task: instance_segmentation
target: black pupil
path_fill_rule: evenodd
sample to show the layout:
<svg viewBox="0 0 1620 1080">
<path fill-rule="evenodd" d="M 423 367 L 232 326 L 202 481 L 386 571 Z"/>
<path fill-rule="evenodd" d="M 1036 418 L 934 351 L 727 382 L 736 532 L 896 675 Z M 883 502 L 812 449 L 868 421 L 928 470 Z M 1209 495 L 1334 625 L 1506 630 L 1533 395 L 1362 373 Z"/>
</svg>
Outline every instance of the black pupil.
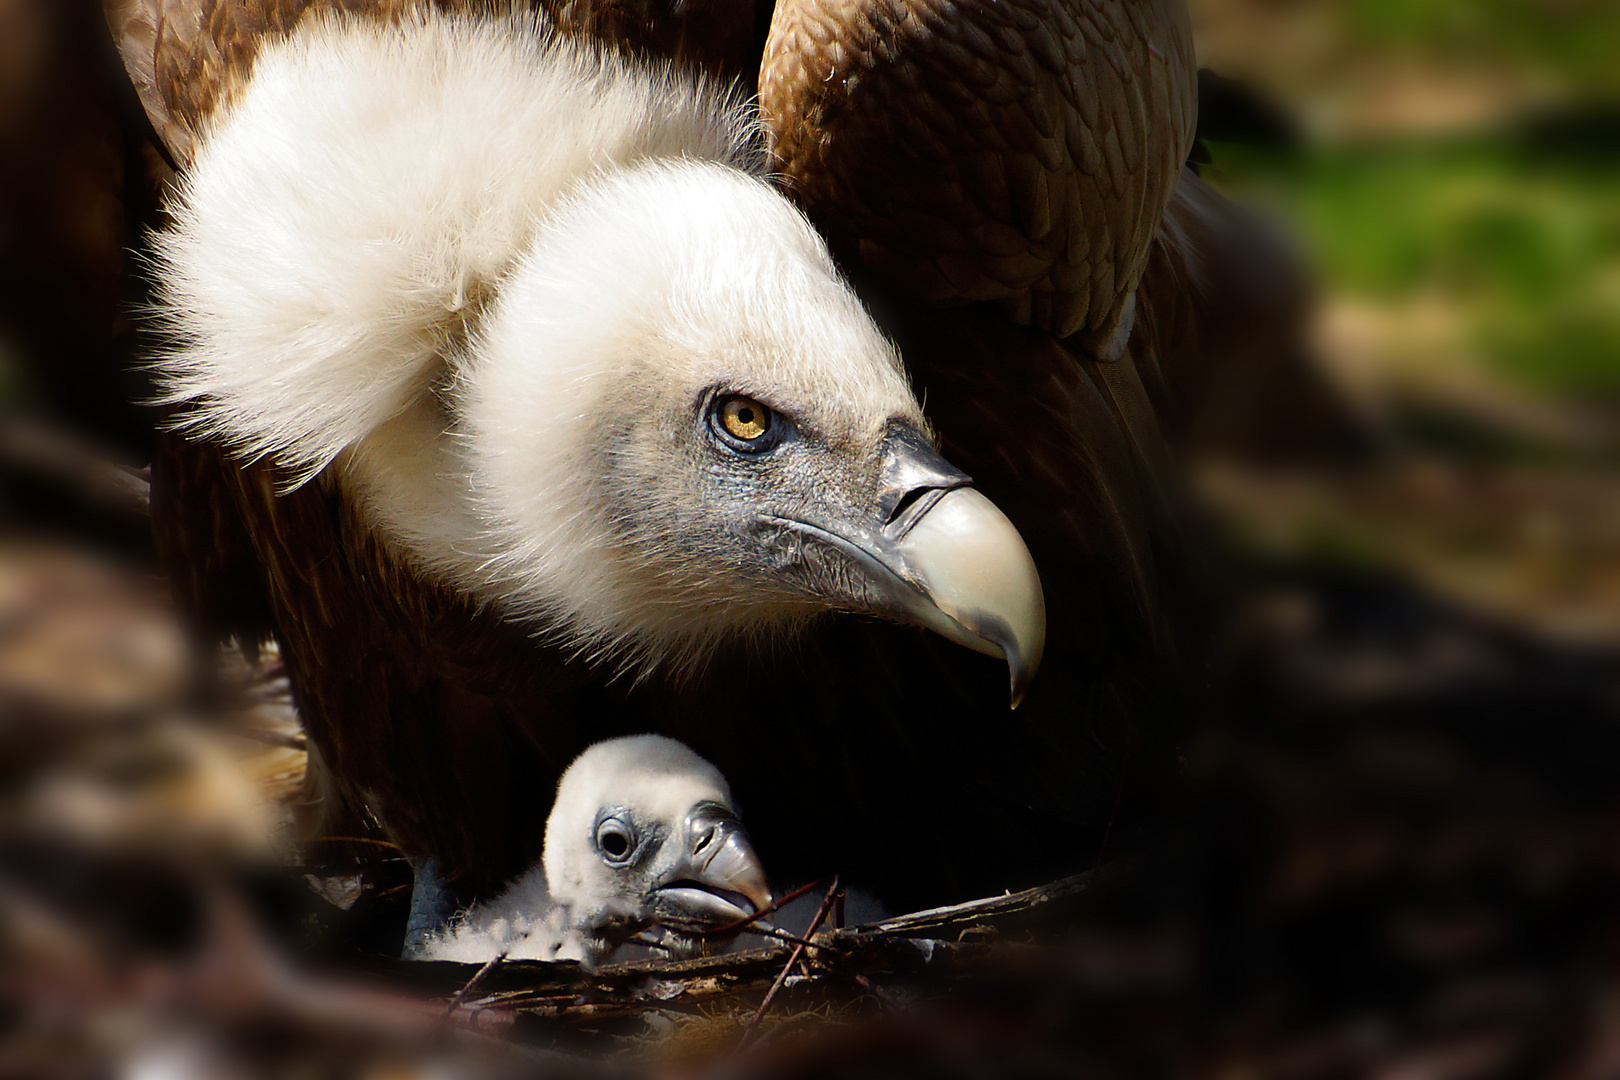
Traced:
<svg viewBox="0 0 1620 1080">
<path fill-rule="evenodd" d="M 620 857 L 627 851 L 628 846 L 626 838 L 621 834 L 615 832 L 605 834 L 602 841 L 602 845 L 607 854 L 615 858 Z"/>
<path fill-rule="evenodd" d="M 738 413 L 739 420 L 744 424 L 752 424 L 754 421 L 754 415 L 753 410 L 745 406 L 739 408 Z"/>
</svg>

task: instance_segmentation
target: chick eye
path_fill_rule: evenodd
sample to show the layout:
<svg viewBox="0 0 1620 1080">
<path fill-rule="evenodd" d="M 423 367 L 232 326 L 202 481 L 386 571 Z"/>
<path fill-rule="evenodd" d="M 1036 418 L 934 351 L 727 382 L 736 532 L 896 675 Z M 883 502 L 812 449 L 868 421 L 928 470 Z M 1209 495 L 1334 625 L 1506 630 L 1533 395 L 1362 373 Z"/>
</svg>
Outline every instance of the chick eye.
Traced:
<svg viewBox="0 0 1620 1080">
<path fill-rule="evenodd" d="M 763 442 L 772 429 L 775 417 L 771 409 L 752 398 L 742 395 L 727 395 L 718 401 L 715 415 L 719 426 L 725 434 L 745 448 L 751 449 Z"/>
<path fill-rule="evenodd" d="M 596 836 L 596 844 L 605 861 L 611 864 L 620 864 L 627 860 L 633 851 L 634 845 L 628 830 L 623 823 L 615 819 L 609 819 L 599 824 Z"/>
</svg>

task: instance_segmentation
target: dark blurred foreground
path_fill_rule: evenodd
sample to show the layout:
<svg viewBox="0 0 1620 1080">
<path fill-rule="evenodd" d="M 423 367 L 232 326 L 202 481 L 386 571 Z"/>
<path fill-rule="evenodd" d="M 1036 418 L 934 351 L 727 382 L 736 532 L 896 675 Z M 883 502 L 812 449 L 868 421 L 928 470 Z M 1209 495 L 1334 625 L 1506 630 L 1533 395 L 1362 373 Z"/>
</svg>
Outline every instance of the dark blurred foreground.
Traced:
<svg viewBox="0 0 1620 1080">
<path fill-rule="evenodd" d="M 1206 174 L 1290 216 L 1322 276 L 1321 359 L 1366 430 L 1359 453 L 1314 460 L 1203 455 L 1195 469 L 1212 523 L 1228 543 L 1232 603 L 1208 677 L 1208 713 L 1188 718 L 1177 804 L 1111 835 L 1101 863 L 1057 890 L 863 933 L 840 930 L 836 903 L 801 956 L 792 941 L 744 937 L 753 954 L 601 972 L 512 964 L 487 971 L 397 962 L 410 869 L 375 835 L 312 836 L 319 800 L 277 658 L 199 655 L 187 644 L 156 569 L 144 517 L 146 416 L 132 405 L 129 251 L 155 202 L 155 174 L 86 29 L 45 0 L 0 0 L 0 252 L 0 803 L 0 1076 L 204 1077 L 728 1072 L 780 1076 L 1600 1077 L 1620 1073 L 1620 307 L 1620 111 L 1611 108 L 1617 19 L 1605 6 L 1212 0 L 1196 5 L 1205 60 L 1235 78 L 1206 81 Z M 810 890 L 798 933 L 829 890 Z"/>
<path fill-rule="evenodd" d="M 1182 802 L 1146 833 L 1118 836 L 1098 871 L 1059 896 L 934 924 L 855 935 L 835 931 L 835 915 L 758 1021 L 755 1010 L 790 961 L 792 942 L 743 938 L 756 953 L 583 976 L 572 968 L 512 963 L 476 979 L 473 967 L 395 962 L 409 895 L 409 867 L 375 839 L 300 836 L 305 755 L 276 659 L 227 657 L 201 685 L 158 580 L 132 561 L 42 534 L 13 533 L 0 548 L 0 680 L 6 688 L 0 746 L 0 1073 L 8 1075 L 293 1075 L 390 1072 L 465 1075 L 732 1065 L 758 1075 L 1072 1076 L 1608 1075 L 1620 1050 L 1617 990 L 1620 657 L 1605 649 L 1559 646 L 1455 608 L 1398 579 L 1299 565 L 1258 565 L 1215 686 L 1223 703 L 1185 745 Z"/>
</svg>

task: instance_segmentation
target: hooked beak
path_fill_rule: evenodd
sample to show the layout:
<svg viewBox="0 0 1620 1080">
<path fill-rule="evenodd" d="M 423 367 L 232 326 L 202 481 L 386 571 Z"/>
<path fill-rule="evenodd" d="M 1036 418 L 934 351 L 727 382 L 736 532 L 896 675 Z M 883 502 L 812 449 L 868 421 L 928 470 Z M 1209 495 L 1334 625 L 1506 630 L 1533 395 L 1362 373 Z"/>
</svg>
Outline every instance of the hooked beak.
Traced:
<svg viewBox="0 0 1620 1080">
<path fill-rule="evenodd" d="M 781 519 L 782 524 L 841 549 L 862 569 L 875 598 L 871 606 L 875 613 L 929 629 L 955 642 L 1008 662 L 1012 708 L 1018 707 L 1038 669 L 1044 646 L 1046 610 L 1037 568 L 1017 529 L 988 498 L 971 486 L 971 479 L 944 460 L 927 440 L 912 427 L 892 424 L 883 441 L 881 482 L 871 518 L 860 522 L 815 522 Z"/>
<path fill-rule="evenodd" d="M 702 802 L 689 811 L 685 825 L 685 843 L 680 857 L 660 875 L 660 884 L 655 891 L 655 909 L 661 917 L 692 921 L 711 926 L 722 926 L 745 919 L 769 907 L 773 899 L 763 868 L 741 823 L 731 810 L 714 802 Z"/>
</svg>

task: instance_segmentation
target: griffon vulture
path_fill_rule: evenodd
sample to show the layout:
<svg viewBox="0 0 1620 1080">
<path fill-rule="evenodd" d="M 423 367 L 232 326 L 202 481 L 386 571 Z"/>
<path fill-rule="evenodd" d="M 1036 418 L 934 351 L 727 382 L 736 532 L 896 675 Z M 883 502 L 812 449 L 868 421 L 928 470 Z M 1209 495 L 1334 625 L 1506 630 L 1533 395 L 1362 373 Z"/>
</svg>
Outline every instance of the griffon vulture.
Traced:
<svg viewBox="0 0 1620 1080">
<path fill-rule="evenodd" d="M 675 957 L 691 957 L 720 942 L 692 932 L 696 928 L 721 928 L 768 908 L 772 898 L 764 873 L 737 815 L 728 786 L 717 770 L 677 740 L 642 734 L 604 741 L 585 751 L 564 771 L 547 822 L 543 863 L 520 877 L 498 896 L 471 908 L 441 932 L 430 935 L 416 954 L 421 958 L 483 963 L 500 954 L 515 959 L 576 959 L 595 966 L 633 938 L 649 938 Z"/>
<path fill-rule="evenodd" d="M 479 896 L 533 864 L 543 845 L 533 808 L 575 753 L 605 736 L 653 729 L 685 740 L 725 772 L 782 875 L 802 880 L 836 869 L 895 908 L 1031 884 L 1088 860 L 1135 828 L 1187 704 L 1187 650 L 1199 616 L 1167 447 L 1187 405 L 1178 376 L 1221 358 L 1204 320 L 1239 265 L 1220 241 L 1218 200 L 1182 170 L 1194 127 L 1193 65 L 1186 17 L 1171 0 L 779 0 L 760 72 L 764 136 L 715 82 L 692 83 L 653 52 L 740 77 L 753 4 L 733 1 L 643 11 L 632 41 L 588 0 L 566 5 L 567 42 L 503 4 L 414 0 L 108 0 L 127 68 L 181 175 L 154 263 L 170 342 L 159 363 L 175 413 L 154 470 L 154 516 L 183 607 L 205 635 L 279 641 L 332 799 L 375 819 L 411 857 Z M 846 287 L 820 238 L 766 181 L 761 143 L 857 288 Z M 730 23 L 722 48 L 686 19 Z"/>
</svg>

